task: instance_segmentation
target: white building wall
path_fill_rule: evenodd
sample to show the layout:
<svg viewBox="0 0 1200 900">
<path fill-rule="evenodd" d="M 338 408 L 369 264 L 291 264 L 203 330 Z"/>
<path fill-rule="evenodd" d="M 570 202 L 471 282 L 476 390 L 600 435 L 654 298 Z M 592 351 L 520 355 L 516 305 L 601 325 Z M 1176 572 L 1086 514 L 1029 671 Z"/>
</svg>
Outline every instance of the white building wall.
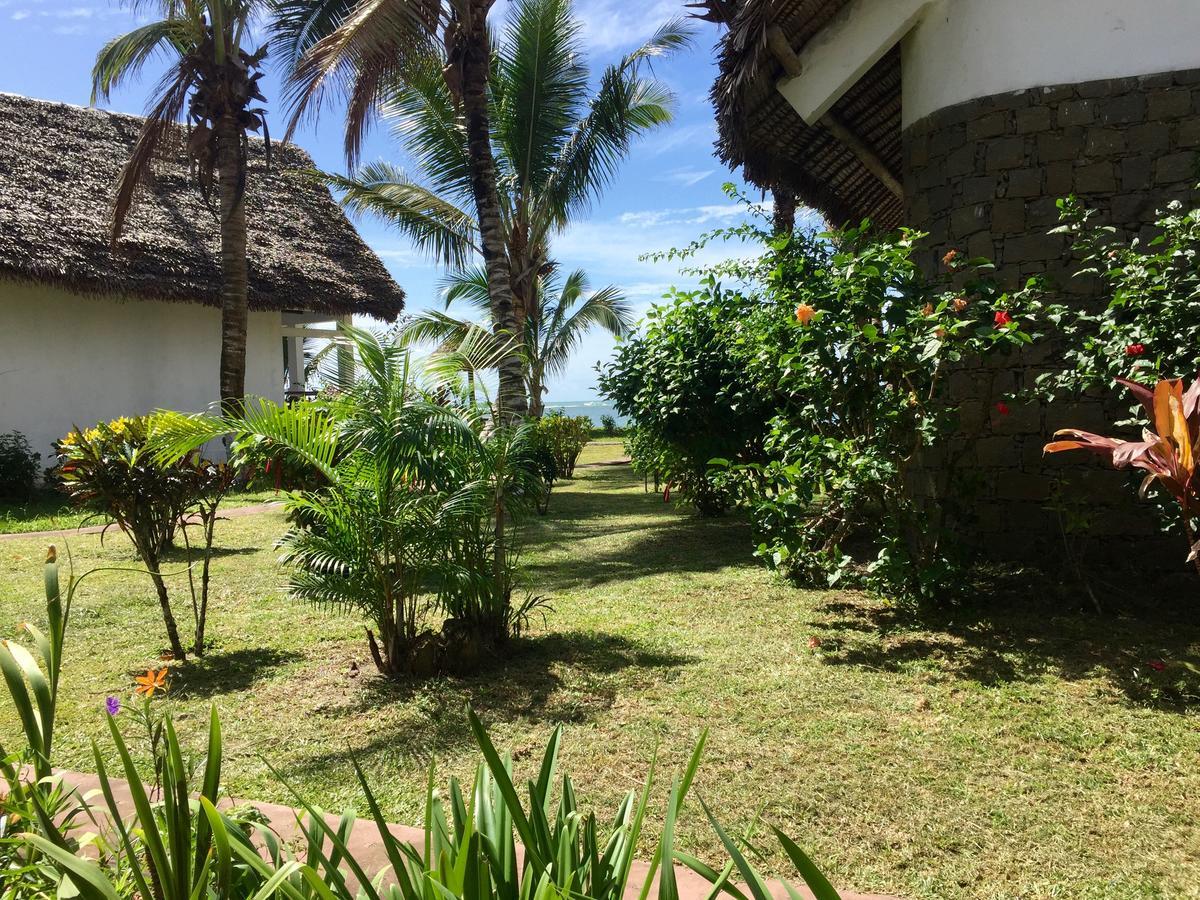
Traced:
<svg viewBox="0 0 1200 900">
<path fill-rule="evenodd" d="M 1200 0 L 941 0 L 929 7 L 902 43 L 903 91 L 903 117 L 905 126 L 935 111 L 967 100 L 1033 87 L 1200 68 Z"/>
<path fill-rule="evenodd" d="M 136 300 L 123 301 L 77 296 L 56 288 L 0 281 L 0 432 L 22 431 L 48 464 L 52 461 L 50 444 L 76 425 L 83 427 L 124 415 L 138 415 L 162 408 L 192 412 L 205 410 L 219 398 L 220 310 L 205 305 Z M 281 313 L 251 311 L 248 325 L 246 393 L 278 400 L 282 398 Z"/>
</svg>

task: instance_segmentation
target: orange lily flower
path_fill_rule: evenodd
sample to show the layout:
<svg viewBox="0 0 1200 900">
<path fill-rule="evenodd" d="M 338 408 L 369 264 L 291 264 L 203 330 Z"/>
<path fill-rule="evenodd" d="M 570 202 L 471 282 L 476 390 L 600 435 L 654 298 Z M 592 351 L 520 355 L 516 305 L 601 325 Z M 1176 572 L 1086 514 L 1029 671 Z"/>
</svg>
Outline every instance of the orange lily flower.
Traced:
<svg viewBox="0 0 1200 900">
<path fill-rule="evenodd" d="M 148 669 L 144 675 L 136 677 L 137 687 L 135 692 L 148 698 L 153 696 L 157 690 L 167 692 L 167 681 L 168 669 L 164 667 L 158 670 Z"/>
<path fill-rule="evenodd" d="M 806 303 L 800 303 L 795 310 L 795 317 L 802 325 L 806 324 L 814 317 L 816 310 L 810 305 Z"/>
</svg>

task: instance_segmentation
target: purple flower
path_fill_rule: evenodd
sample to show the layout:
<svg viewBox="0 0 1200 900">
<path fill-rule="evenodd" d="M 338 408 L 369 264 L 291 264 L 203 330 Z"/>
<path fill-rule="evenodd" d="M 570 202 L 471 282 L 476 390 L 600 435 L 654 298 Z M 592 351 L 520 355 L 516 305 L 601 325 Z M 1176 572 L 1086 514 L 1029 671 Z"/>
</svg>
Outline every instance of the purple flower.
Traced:
<svg viewBox="0 0 1200 900">
<path fill-rule="evenodd" d="M 121 708 L 121 703 L 118 697 L 114 696 L 107 696 L 105 703 L 105 707 L 107 712 L 110 716 L 114 716 L 118 714 Z"/>
</svg>

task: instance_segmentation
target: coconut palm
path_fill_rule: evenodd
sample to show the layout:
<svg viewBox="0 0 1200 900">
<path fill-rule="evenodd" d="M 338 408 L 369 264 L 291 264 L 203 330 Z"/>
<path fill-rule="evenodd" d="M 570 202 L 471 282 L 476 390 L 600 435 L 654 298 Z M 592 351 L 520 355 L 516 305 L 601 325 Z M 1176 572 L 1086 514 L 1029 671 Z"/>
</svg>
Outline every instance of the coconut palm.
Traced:
<svg viewBox="0 0 1200 900">
<path fill-rule="evenodd" d="M 495 51 L 489 91 L 493 154 L 499 179 L 499 223 L 515 308 L 512 320 L 498 316 L 490 268 L 485 264 L 494 326 L 523 336 L 529 318 L 535 333 L 542 333 L 538 283 L 550 272 L 551 238 L 590 207 L 617 175 L 636 138 L 671 121 L 673 97 L 666 86 L 646 71 L 651 61 L 686 46 L 691 34 L 678 20 L 666 24 L 642 46 L 603 70 L 593 90 L 583 52 L 582 30 L 570 0 L 517 0 Z M 449 58 L 436 47 L 428 57 L 411 56 L 403 72 L 380 92 L 382 114 L 416 165 L 413 174 L 386 163 L 371 163 L 348 177 L 328 177 L 331 186 L 341 190 L 348 209 L 381 215 L 437 262 L 460 269 L 481 253 L 487 263 L 490 253 L 477 222 L 464 208 L 474 186 L 470 157 L 455 98 L 442 75 Z M 530 396 L 535 409 L 541 397 Z"/>
<path fill-rule="evenodd" d="M 251 53 L 242 46 L 261 0 L 156 0 L 152 3 L 161 17 L 112 40 L 97 54 L 92 75 L 92 102 L 110 96 L 112 89 L 137 76 L 148 59 L 164 52 L 172 61 L 152 96 L 143 128 L 118 182 L 112 213 L 111 238 L 116 245 L 140 185 L 148 181 L 153 161 L 170 140 L 183 144 L 196 164 L 199 187 L 207 201 L 216 192 L 220 226 L 222 338 L 220 365 L 220 397 L 224 404 L 237 402 L 244 394 L 248 287 L 245 199 L 247 132 L 266 132 L 265 109 L 254 105 L 266 101 L 258 87 L 266 45 Z M 179 122 L 186 109 L 188 128 L 186 140 Z M 131 0 L 137 10 L 149 4 Z"/>
<path fill-rule="evenodd" d="M 621 292 L 613 285 L 591 292 L 586 272 L 575 270 L 562 280 L 552 271 L 539 278 L 535 284 L 536 314 L 527 316 L 524 323 L 522 351 L 531 417 L 540 417 L 544 410 L 543 396 L 547 391 L 547 379 L 564 374 L 584 335 L 594 328 L 599 328 L 618 338 L 626 336 L 632 328 L 634 320 L 633 309 Z M 479 324 L 434 309 L 416 316 L 402 329 L 408 342 L 433 341 L 443 348 L 459 347 L 469 335 L 482 329 Z M 447 308 L 461 301 L 486 316 L 489 311 L 486 276 L 480 267 L 473 267 L 450 274 L 446 279 L 445 302 Z"/>
<path fill-rule="evenodd" d="M 406 79 L 437 53 L 443 62 L 435 77 L 441 93 L 452 110 L 452 126 L 461 139 L 451 165 L 459 166 L 475 209 L 474 224 L 487 273 L 494 318 L 503 327 L 515 332 L 512 286 L 504 240 L 487 94 L 491 52 L 487 16 L 496 0 L 275 0 L 275 31 L 291 69 L 288 86 L 293 111 L 289 134 L 306 112 L 318 110 L 332 87 L 348 96 L 345 127 L 345 150 L 349 165 L 356 165 L 365 134 L 379 106 L 396 83 Z M 500 364 L 501 404 L 508 414 L 520 417 L 527 409 L 520 381 L 520 360 L 514 354 Z"/>
</svg>

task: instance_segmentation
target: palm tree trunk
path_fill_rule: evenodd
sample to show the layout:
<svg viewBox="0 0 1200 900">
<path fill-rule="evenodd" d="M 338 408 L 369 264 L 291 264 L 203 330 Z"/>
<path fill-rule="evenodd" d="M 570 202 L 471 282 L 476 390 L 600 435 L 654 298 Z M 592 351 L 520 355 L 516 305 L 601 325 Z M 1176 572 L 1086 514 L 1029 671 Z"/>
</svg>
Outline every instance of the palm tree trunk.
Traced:
<svg viewBox="0 0 1200 900">
<path fill-rule="evenodd" d="M 245 392 L 246 347 L 248 320 L 248 273 L 246 224 L 243 187 L 245 178 L 239 131 L 233 115 L 224 115 L 218 123 L 218 169 L 220 200 L 221 267 L 222 271 L 221 300 L 222 317 L 221 324 L 220 395 L 223 408 L 233 409 L 239 406 Z"/>
<path fill-rule="evenodd" d="M 784 187 L 777 186 L 772 189 L 773 205 L 773 227 L 775 234 L 790 234 L 794 231 L 797 202 L 794 192 Z"/>
<path fill-rule="evenodd" d="M 506 251 L 496 179 L 496 167 L 491 145 L 487 93 L 490 57 L 486 20 L 490 0 L 479 0 L 473 7 L 473 13 L 462 37 L 462 96 L 467 136 L 472 188 L 478 214 L 481 249 L 486 270 L 494 324 L 496 332 L 517 333 L 517 318 L 512 294 L 511 273 Z M 503 359 L 499 366 L 499 404 L 503 421 L 523 418 L 528 411 L 520 355 L 515 350 Z"/>
</svg>

